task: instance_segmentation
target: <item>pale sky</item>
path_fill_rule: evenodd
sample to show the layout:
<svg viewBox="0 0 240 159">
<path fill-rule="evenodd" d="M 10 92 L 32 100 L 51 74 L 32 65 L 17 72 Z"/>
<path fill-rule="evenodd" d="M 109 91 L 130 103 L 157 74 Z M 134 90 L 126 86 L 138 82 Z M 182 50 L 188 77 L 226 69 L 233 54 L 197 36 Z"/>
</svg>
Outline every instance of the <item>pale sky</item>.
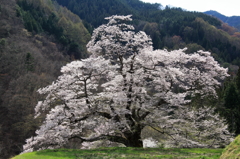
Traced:
<svg viewBox="0 0 240 159">
<path fill-rule="evenodd" d="M 140 0 L 144 2 L 155 3 L 159 3 L 163 5 L 163 6 L 170 5 L 176 7 L 180 7 L 189 11 L 197 11 L 202 12 L 210 10 L 214 10 L 217 11 L 222 14 L 228 16 L 240 16 L 240 1 L 238 0 Z"/>
</svg>

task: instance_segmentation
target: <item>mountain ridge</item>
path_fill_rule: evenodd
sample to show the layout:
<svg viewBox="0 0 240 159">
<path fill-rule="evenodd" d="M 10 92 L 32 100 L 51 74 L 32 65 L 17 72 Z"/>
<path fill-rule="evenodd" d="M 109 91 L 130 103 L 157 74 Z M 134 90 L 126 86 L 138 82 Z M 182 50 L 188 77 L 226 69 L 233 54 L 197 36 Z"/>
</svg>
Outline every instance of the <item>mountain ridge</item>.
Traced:
<svg viewBox="0 0 240 159">
<path fill-rule="evenodd" d="M 240 16 L 226 16 L 222 14 L 217 11 L 213 10 L 210 10 L 203 13 L 216 17 L 217 18 L 218 18 L 225 23 L 229 24 L 229 25 L 234 27 L 238 29 L 239 31 L 240 29 Z"/>
</svg>

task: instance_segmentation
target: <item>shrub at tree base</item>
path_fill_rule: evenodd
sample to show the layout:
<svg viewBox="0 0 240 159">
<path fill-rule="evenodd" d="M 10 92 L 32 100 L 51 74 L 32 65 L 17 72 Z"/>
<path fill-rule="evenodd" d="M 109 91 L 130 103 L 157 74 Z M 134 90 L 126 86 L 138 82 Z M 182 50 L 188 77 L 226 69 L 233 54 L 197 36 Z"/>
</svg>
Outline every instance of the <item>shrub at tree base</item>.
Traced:
<svg viewBox="0 0 240 159">
<path fill-rule="evenodd" d="M 240 134 L 230 145 L 226 147 L 226 148 L 223 152 L 222 157 L 221 155 L 220 159 L 236 159 L 240 158 Z"/>
</svg>

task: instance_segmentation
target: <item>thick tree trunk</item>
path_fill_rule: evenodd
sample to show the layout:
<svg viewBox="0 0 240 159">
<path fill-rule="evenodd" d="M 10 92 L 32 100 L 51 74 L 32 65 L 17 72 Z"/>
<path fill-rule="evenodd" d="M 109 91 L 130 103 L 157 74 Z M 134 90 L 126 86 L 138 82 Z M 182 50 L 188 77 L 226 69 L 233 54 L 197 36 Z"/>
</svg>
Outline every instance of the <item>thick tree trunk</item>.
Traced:
<svg viewBox="0 0 240 159">
<path fill-rule="evenodd" d="M 126 146 L 129 147 L 143 147 L 143 143 L 141 137 L 141 131 L 137 131 L 137 132 L 129 134 L 127 136 L 128 142 L 127 140 Z"/>
</svg>

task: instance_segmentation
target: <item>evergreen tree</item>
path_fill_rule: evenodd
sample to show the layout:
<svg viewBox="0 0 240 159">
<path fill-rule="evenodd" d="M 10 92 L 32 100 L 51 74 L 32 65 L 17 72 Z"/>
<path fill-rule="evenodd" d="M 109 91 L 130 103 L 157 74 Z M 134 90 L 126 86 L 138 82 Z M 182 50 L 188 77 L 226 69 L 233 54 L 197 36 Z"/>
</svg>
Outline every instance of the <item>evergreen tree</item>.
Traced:
<svg viewBox="0 0 240 159">
<path fill-rule="evenodd" d="M 240 92 L 240 68 L 239 68 L 237 73 L 236 82 L 236 87 L 238 92 Z"/>
<path fill-rule="evenodd" d="M 229 129 L 232 131 L 234 131 L 236 127 L 235 118 L 235 107 L 236 109 L 239 103 L 238 98 L 238 94 L 235 87 L 233 83 L 230 83 L 226 90 L 224 95 L 224 99 L 225 115 L 227 118 L 229 126 Z"/>
<path fill-rule="evenodd" d="M 224 93 L 224 109 L 223 114 L 226 118 L 229 126 L 229 130 L 233 132 L 237 135 L 238 134 L 240 134 L 240 88 L 240 70 L 238 70 L 238 73 L 236 78 L 228 83 Z"/>
</svg>

